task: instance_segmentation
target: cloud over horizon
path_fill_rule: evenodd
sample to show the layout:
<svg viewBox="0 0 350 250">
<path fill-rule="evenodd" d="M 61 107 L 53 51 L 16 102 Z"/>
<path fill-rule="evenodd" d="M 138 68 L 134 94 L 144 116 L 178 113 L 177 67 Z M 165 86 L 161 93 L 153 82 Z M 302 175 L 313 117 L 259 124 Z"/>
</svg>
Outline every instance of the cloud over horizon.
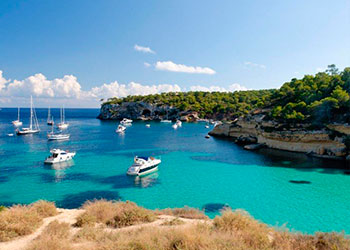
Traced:
<svg viewBox="0 0 350 250">
<path fill-rule="evenodd" d="M 70 105 L 76 107 L 99 107 L 99 99 L 107 99 L 113 97 L 125 97 L 129 95 L 145 95 L 169 92 L 194 91 L 206 91 L 210 92 L 214 91 L 229 92 L 244 90 L 248 90 L 247 88 L 237 83 L 231 84 L 227 88 L 213 85 L 208 87 L 199 85 L 194 85 L 187 88 L 182 88 L 177 84 L 154 84 L 148 85 L 131 81 L 125 85 L 116 81 L 109 83 L 105 83 L 99 86 L 93 87 L 88 90 L 83 90 L 75 75 L 65 75 L 61 78 L 56 78 L 52 80 L 47 79 L 42 73 L 38 73 L 21 80 L 7 80 L 0 69 L 0 104 L 8 106 L 28 105 L 28 97 L 31 95 L 37 99 L 38 106 L 46 106 L 54 104 L 52 103 Z"/>
<path fill-rule="evenodd" d="M 149 47 L 140 46 L 136 44 L 135 43 L 134 48 L 135 50 L 140 52 L 147 53 L 155 54 L 155 51 L 154 51 Z"/>
<path fill-rule="evenodd" d="M 171 61 L 158 61 L 155 66 L 155 69 L 159 70 L 175 72 L 189 73 L 194 74 L 207 74 L 211 75 L 216 74 L 216 71 L 208 67 L 190 66 L 185 65 L 181 64 L 177 64 Z"/>
</svg>

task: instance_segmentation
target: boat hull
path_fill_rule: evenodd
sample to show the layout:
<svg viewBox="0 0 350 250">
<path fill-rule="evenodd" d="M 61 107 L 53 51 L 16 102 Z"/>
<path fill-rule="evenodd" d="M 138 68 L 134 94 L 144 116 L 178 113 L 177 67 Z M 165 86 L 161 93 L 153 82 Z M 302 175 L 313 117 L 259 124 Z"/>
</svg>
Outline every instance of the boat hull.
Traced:
<svg viewBox="0 0 350 250">
<path fill-rule="evenodd" d="M 137 172 L 132 172 L 128 171 L 127 174 L 127 175 L 134 176 L 140 176 L 148 174 L 158 170 L 158 164 L 156 165 L 141 169 Z"/>
<path fill-rule="evenodd" d="M 24 135 L 35 134 L 40 132 L 40 130 L 23 130 L 25 131 L 21 130 L 19 130 L 15 133 L 17 133 L 17 135 Z"/>
</svg>

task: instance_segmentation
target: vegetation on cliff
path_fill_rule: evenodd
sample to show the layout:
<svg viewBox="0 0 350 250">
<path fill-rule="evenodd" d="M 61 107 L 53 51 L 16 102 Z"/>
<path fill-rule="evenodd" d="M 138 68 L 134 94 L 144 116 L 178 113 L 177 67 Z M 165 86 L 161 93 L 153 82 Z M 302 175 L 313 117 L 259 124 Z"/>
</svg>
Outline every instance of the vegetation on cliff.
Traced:
<svg viewBox="0 0 350 250">
<path fill-rule="evenodd" d="M 285 83 L 280 89 L 273 93 L 270 104 L 274 106 L 270 113 L 270 117 L 279 121 L 292 123 L 299 122 L 309 122 L 315 124 L 320 124 L 334 122 L 350 122 L 350 67 L 346 68 L 341 72 L 333 65 L 329 65 L 327 70 L 314 75 L 306 75 L 301 79 L 294 78 L 289 82 Z"/>
</svg>

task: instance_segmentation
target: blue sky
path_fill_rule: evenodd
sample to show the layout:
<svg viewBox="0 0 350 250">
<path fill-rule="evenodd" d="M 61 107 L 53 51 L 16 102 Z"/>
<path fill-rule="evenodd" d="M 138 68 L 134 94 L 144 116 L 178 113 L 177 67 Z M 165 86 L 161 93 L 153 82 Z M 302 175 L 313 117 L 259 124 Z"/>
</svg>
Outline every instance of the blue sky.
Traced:
<svg viewBox="0 0 350 250">
<path fill-rule="evenodd" d="M 350 64 L 350 1 L 313 1 L 209 1 L 205 0 L 197 1 L 150 1 L 91 1 L 87 0 L 31 1 L 0 0 L 0 72 L 0 106 L 13 106 L 18 103 L 25 105 L 28 94 L 32 93 L 41 107 L 50 102 L 58 105 L 62 102 L 69 102 L 71 106 L 99 106 L 95 99 L 117 95 L 150 93 L 170 90 L 211 89 L 227 90 L 277 88 L 294 77 L 301 77 L 305 74 L 313 74 L 333 63 L 342 69 Z M 135 50 L 135 45 L 151 49 L 156 53 L 151 53 Z"/>
</svg>

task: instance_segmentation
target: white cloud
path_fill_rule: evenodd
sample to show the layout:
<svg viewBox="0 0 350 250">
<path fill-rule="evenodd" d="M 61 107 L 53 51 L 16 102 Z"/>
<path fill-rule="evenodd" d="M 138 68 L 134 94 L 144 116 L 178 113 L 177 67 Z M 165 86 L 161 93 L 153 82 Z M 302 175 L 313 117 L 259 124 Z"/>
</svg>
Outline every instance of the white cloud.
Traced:
<svg viewBox="0 0 350 250">
<path fill-rule="evenodd" d="M 197 91 L 214 92 L 230 92 L 247 90 L 249 89 L 237 83 L 235 83 L 230 85 L 226 88 L 218 86 L 211 86 L 207 87 L 199 85 L 192 86 L 190 87 L 190 91 Z"/>
<path fill-rule="evenodd" d="M 181 64 L 175 64 L 174 62 L 170 61 L 164 61 L 162 62 L 158 61 L 155 66 L 156 69 L 159 70 L 169 71 L 176 72 L 190 73 L 197 74 L 207 74 L 211 75 L 216 73 L 214 70 L 208 67 L 188 66 Z"/>
<path fill-rule="evenodd" d="M 144 66 L 147 68 L 151 66 L 151 64 L 146 62 L 144 62 Z"/>
<path fill-rule="evenodd" d="M 52 80 L 48 79 L 43 74 L 39 73 L 22 80 L 9 80 L 5 79 L 0 70 L 0 104 L 4 106 L 17 106 L 19 105 L 28 106 L 28 98 L 31 94 L 35 98 L 35 102 L 38 106 L 46 107 L 50 105 L 61 105 L 65 104 L 68 107 L 98 107 L 100 98 L 106 99 L 112 97 L 124 97 L 130 95 L 144 95 L 161 93 L 166 92 L 174 92 L 187 91 L 187 89 L 182 89 L 178 84 L 162 84 L 144 85 L 140 83 L 132 82 L 125 84 L 121 84 L 116 81 L 91 88 L 90 90 L 82 90 L 81 86 L 76 77 L 72 75 L 66 75 L 61 78 L 57 78 Z M 237 83 L 235 83 L 228 86 L 227 88 L 213 85 L 208 87 L 197 85 L 189 87 L 188 90 L 195 91 L 206 91 L 211 92 L 213 91 L 228 92 L 240 90 L 247 90 L 247 88 Z"/>
<path fill-rule="evenodd" d="M 248 62 L 244 62 L 245 65 L 249 67 L 254 67 L 264 69 L 266 69 L 266 66 L 262 64 L 259 64 L 247 61 Z"/>
<path fill-rule="evenodd" d="M 135 43 L 134 48 L 137 52 L 138 51 L 146 53 L 150 53 L 155 54 L 155 51 L 154 51 L 149 47 L 140 46 L 136 44 Z"/>
<path fill-rule="evenodd" d="M 326 70 L 326 68 L 319 67 L 317 68 L 316 69 L 316 73 L 323 72 L 327 71 Z"/>
</svg>

